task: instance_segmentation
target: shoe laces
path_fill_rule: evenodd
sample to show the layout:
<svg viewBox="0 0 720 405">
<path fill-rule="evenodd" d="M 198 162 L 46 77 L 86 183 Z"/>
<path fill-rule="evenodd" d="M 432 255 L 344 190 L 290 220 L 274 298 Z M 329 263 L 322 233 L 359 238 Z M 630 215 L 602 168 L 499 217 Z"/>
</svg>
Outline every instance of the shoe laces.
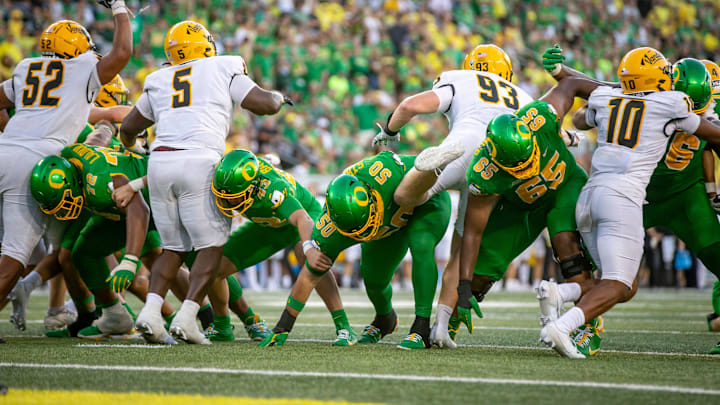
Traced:
<svg viewBox="0 0 720 405">
<path fill-rule="evenodd" d="M 337 331 L 337 336 L 336 340 L 349 340 L 350 338 L 350 334 L 348 330 L 346 329 L 342 329 Z"/>
<path fill-rule="evenodd" d="M 366 326 L 364 329 L 364 333 L 373 337 L 380 334 L 380 329 L 375 326 L 371 324 L 371 325 Z"/>
<path fill-rule="evenodd" d="M 421 336 L 417 333 L 411 333 L 405 338 L 408 340 L 415 342 L 422 342 L 423 340 Z"/>
</svg>

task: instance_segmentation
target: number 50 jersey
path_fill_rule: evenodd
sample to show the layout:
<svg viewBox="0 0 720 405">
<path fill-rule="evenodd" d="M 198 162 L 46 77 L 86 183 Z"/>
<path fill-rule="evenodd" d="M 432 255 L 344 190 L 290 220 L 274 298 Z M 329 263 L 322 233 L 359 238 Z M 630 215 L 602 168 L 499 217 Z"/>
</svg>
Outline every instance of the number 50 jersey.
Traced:
<svg viewBox="0 0 720 405">
<path fill-rule="evenodd" d="M 148 119 L 156 123 L 155 133 L 156 138 L 152 145 L 153 150 L 160 146 L 182 149 L 209 149 L 217 151 L 219 158 L 225 151 L 225 140 L 230 128 L 233 103 L 240 104 L 251 89 L 257 85 L 247 75 L 247 69 L 243 58 L 239 56 L 215 56 L 193 60 L 164 68 L 147 76 L 143 92 L 136 105 L 139 112 Z"/>
<path fill-rule="evenodd" d="M 603 186 L 614 190 L 628 197 L 639 205 L 643 203 L 650 178 L 666 149 L 669 137 L 675 130 L 673 123 L 693 115 L 689 98 L 683 93 L 676 91 L 652 92 L 624 94 L 622 89 L 603 86 L 594 90 L 589 97 L 586 119 L 588 125 L 598 127 L 598 147 L 592 158 L 591 173 L 586 187 Z"/>
</svg>

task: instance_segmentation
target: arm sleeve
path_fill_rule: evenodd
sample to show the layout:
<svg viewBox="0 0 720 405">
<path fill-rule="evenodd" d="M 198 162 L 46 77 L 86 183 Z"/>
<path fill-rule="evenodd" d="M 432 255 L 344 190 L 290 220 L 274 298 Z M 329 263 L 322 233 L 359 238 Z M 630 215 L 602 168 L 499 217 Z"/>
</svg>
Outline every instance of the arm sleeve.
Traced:
<svg viewBox="0 0 720 405">
<path fill-rule="evenodd" d="M 455 92 L 455 89 L 453 85 L 448 83 L 448 84 L 441 85 L 431 90 L 436 94 L 440 101 L 439 106 L 437 112 L 445 113 L 450 109 Z"/>
<path fill-rule="evenodd" d="M 156 122 L 156 118 L 154 115 L 151 104 L 150 105 L 149 97 L 147 92 L 143 92 L 137 101 L 135 108 L 142 115 L 147 119 Z"/>
<path fill-rule="evenodd" d="M 596 110 L 590 105 L 589 104 L 587 110 L 586 108 L 585 120 L 588 126 L 593 127 L 597 127 L 597 124 L 595 118 L 596 114 Z"/>
<path fill-rule="evenodd" d="M 14 102 L 15 100 L 15 94 L 14 90 L 13 79 L 11 78 L 2 83 L 2 88 L 6 96 L 9 100 Z"/>
<path fill-rule="evenodd" d="M 242 103 L 247 95 L 257 84 L 245 74 L 236 74 L 232 79 L 230 85 L 230 89 L 231 97 L 234 103 L 238 104 Z"/>
</svg>

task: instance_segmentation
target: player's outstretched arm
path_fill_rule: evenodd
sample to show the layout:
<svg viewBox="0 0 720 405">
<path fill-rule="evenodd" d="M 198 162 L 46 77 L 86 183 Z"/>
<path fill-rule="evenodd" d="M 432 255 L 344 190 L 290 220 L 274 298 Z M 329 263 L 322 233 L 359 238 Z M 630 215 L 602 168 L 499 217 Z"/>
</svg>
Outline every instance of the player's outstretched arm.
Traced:
<svg viewBox="0 0 720 405">
<path fill-rule="evenodd" d="M 562 54 L 562 50 L 557 43 L 554 47 L 546 49 L 542 55 L 542 64 L 546 71 L 555 79 L 559 82 L 570 77 L 582 77 L 590 80 L 597 81 L 600 85 L 614 87 L 619 87 L 619 83 L 613 82 L 598 81 L 590 77 L 583 73 L 573 69 L 561 63 L 566 59 Z"/>
<path fill-rule="evenodd" d="M 587 99 L 590 95 L 597 87 L 601 86 L 600 82 L 582 77 L 571 77 L 561 81 L 543 96 L 539 99 L 549 103 L 554 107 L 560 120 L 562 120 L 565 115 L 572 107 L 575 97 L 579 97 Z"/>
<path fill-rule="evenodd" d="M 127 148 L 134 148 L 136 143 L 137 136 L 144 130 L 154 124 L 152 123 L 154 122 L 146 118 L 138 111 L 136 105 L 123 120 L 120 130 L 120 138 L 123 144 Z"/>
<path fill-rule="evenodd" d="M 273 115 L 280 111 L 283 104 L 294 105 L 294 103 L 291 99 L 277 91 L 268 91 L 263 89 L 258 86 L 254 86 L 247 94 L 241 103 L 241 107 L 258 115 Z"/>
<path fill-rule="evenodd" d="M 677 124 L 676 125 L 677 129 L 681 129 L 693 134 L 715 145 L 720 145 L 720 127 L 704 118 L 699 118 L 700 123 L 695 131 L 685 126 L 686 125 L 694 125 L 688 121 L 690 120 L 677 120 L 671 121 Z M 667 125 L 666 127 L 666 136 L 668 132 Z"/>
<path fill-rule="evenodd" d="M 440 106 L 441 100 L 433 90 L 430 90 L 410 96 L 401 101 L 394 111 L 388 117 L 386 124 L 383 126 L 378 124 L 380 131 L 373 140 L 373 145 L 384 145 L 390 142 L 395 142 L 399 141 L 399 137 L 398 132 L 415 116 L 421 114 L 427 114 L 437 112 Z"/>
<path fill-rule="evenodd" d="M 105 107 L 92 107 L 89 114 L 88 120 L 92 125 L 102 120 L 106 120 L 115 123 L 121 123 L 128 114 L 129 114 L 133 107 L 126 105 L 117 105 L 119 106 Z"/>
<path fill-rule="evenodd" d="M 140 258 L 142 249 L 147 233 L 149 218 L 149 209 L 141 194 L 132 198 L 126 209 L 120 209 L 126 213 L 126 243 L 124 255 L 120 263 L 114 267 L 107 280 L 115 292 L 120 292 L 128 288 L 132 283 L 134 276 L 141 266 Z M 128 183 L 128 179 L 121 175 L 114 175 L 113 180 L 114 188 L 118 188 Z"/>
<path fill-rule="evenodd" d="M 320 271 L 326 271 L 330 269 L 332 265 L 332 260 L 317 248 L 316 248 L 312 242 L 312 234 L 314 223 L 310 217 L 304 209 L 298 209 L 289 216 L 288 222 L 297 228 L 302 242 L 303 252 L 307 260 L 311 267 Z"/>
<path fill-rule="evenodd" d="M 96 67 L 99 79 L 102 85 L 111 81 L 127 64 L 132 54 L 132 34 L 129 20 L 128 11 L 123 0 L 103 0 L 98 2 L 113 11 L 115 29 L 112 50 L 97 63 Z"/>
</svg>

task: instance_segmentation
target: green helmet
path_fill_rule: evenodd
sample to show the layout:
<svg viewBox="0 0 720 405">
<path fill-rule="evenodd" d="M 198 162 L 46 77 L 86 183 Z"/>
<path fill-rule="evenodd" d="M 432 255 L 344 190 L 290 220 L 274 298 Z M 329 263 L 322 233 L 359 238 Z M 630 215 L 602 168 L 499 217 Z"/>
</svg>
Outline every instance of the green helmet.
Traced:
<svg viewBox="0 0 720 405">
<path fill-rule="evenodd" d="M 30 186 L 32 195 L 46 214 L 53 215 L 60 220 L 70 220 L 78 218 L 81 212 L 84 200 L 82 190 L 81 177 L 75 167 L 67 160 L 59 156 L 53 155 L 41 160 L 36 164 L 31 173 Z"/>
<path fill-rule="evenodd" d="M 710 74 L 703 63 L 697 59 L 689 58 L 685 58 L 676 62 L 673 68 L 673 89 L 684 93 L 689 96 L 693 104 L 693 112 L 700 114 L 704 113 L 710 104 L 712 93 L 712 80 Z"/>
<path fill-rule="evenodd" d="M 259 177 L 260 163 L 257 157 L 249 150 L 237 149 L 230 152 L 220 161 L 216 167 L 211 187 L 213 193 L 216 197 L 216 204 L 222 213 L 229 217 L 242 215 L 254 202 L 252 195 Z"/>
<path fill-rule="evenodd" d="M 378 192 L 370 187 L 353 175 L 344 174 L 337 177 L 329 184 L 326 195 L 326 205 L 329 216 L 341 234 L 359 241 L 368 241 L 373 239 L 377 234 L 383 219 L 383 205 L 378 203 L 379 196 Z"/>
<path fill-rule="evenodd" d="M 487 136 L 484 146 L 490 154 L 494 163 L 507 172 L 517 178 L 526 179 L 539 174 L 540 155 L 535 136 L 521 119 L 512 114 L 502 114 L 492 119 L 487 128 Z"/>
</svg>

